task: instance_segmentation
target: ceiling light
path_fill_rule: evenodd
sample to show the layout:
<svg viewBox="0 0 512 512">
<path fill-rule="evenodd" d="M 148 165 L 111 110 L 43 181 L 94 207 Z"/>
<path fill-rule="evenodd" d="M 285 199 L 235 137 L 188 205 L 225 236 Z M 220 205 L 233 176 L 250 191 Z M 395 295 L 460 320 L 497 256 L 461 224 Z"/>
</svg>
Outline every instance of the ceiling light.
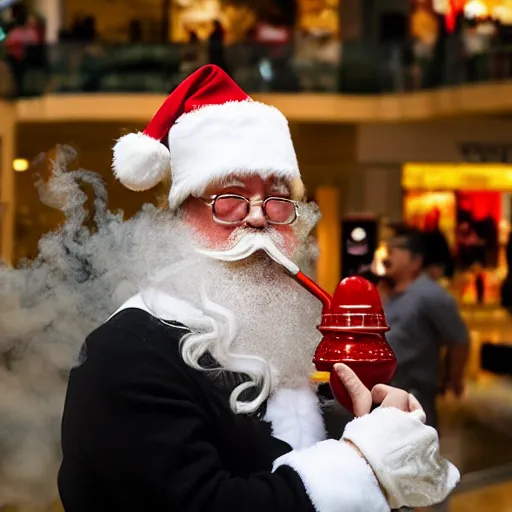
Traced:
<svg viewBox="0 0 512 512">
<path fill-rule="evenodd" d="M 14 171 L 19 172 L 23 172 L 28 170 L 29 168 L 29 163 L 27 159 L 19 158 L 13 160 L 13 167 Z"/>
</svg>

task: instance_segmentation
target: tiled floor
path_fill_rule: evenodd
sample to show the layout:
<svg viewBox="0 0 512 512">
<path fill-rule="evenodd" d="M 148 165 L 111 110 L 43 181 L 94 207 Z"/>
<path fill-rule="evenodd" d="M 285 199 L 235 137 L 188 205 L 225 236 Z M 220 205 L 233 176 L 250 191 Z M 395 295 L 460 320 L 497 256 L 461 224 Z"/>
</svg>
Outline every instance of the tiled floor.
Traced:
<svg viewBox="0 0 512 512">
<path fill-rule="evenodd" d="M 453 498 L 451 503 L 449 512 L 512 512 L 512 483 L 499 484 L 501 485 L 490 486 L 473 492 L 462 494 Z"/>
<path fill-rule="evenodd" d="M 470 473 L 483 472 L 489 469 L 512 463 L 512 429 L 510 435 L 500 431 L 480 420 L 480 415 L 475 413 L 469 396 L 463 403 L 441 403 L 441 442 L 443 454 L 450 460 L 456 464 L 463 476 Z M 488 486 L 471 491 L 455 495 L 450 501 L 449 512 L 512 512 L 512 479 L 509 483 Z"/>
<path fill-rule="evenodd" d="M 512 379 L 497 378 L 483 373 L 479 370 L 479 355 L 481 343 L 488 340 L 496 343 L 512 342 L 512 318 L 502 311 L 465 311 L 465 316 L 471 331 L 472 344 L 471 357 L 468 375 L 468 384 L 466 397 L 462 401 L 446 400 L 440 401 L 441 419 L 441 441 L 443 453 L 458 466 L 463 474 L 476 472 L 512 463 Z M 511 481 L 487 486 L 476 490 L 455 495 L 450 502 L 450 512 L 512 512 L 512 479 Z"/>
</svg>

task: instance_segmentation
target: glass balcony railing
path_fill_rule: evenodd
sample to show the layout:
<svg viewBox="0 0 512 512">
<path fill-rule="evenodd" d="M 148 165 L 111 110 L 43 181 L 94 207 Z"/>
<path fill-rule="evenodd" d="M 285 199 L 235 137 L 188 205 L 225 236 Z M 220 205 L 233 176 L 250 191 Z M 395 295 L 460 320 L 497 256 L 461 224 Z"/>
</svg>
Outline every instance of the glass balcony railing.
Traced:
<svg viewBox="0 0 512 512">
<path fill-rule="evenodd" d="M 361 43 L 345 43 L 328 48 L 287 45 L 233 45 L 225 49 L 226 67 L 233 78 L 249 93 L 265 92 L 288 93 L 310 92 L 315 93 L 372 94 L 402 92 L 468 83 L 512 78 L 512 46 L 501 46 L 471 57 L 462 57 L 457 45 L 439 47 L 430 58 L 415 59 L 408 48 L 400 45 L 378 46 Z M 169 93 L 181 80 L 207 60 L 207 49 L 187 45 L 125 45 L 109 46 L 102 44 L 77 45 L 65 43 L 52 46 L 37 46 L 26 48 L 24 58 L 18 61 L 9 56 L 5 46 L 0 46 L 0 97 L 33 97 L 45 94 L 86 93 Z"/>
</svg>

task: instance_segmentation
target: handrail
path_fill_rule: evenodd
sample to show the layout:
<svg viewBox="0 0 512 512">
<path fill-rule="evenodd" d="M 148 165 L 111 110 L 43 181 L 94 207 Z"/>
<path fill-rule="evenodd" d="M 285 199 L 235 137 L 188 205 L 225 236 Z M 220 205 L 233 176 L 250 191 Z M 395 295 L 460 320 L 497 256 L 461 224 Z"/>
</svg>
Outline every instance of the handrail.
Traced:
<svg viewBox="0 0 512 512">
<path fill-rule="evenodd" d="M 449 44 L 438 50 L 428 59 L 409 59 L 410 48 L 402 44 L 378 45 L 361 42 L 334 43 L 326 52 L 324 47 L 307 46 L 303 43 L 271 45 L 241 44 L 225 47 L 225 61 L 228 70 L 241 86 L 250 93 L 337 93 L 361 95 L 405 92 L 508 79 L 512 78 L 512 45 L 491 46 L 487 52 L 461 58 Z M 208 61 L 208 47 L 182 44 L 156 45 L 123 45 L 58 43 L 58 44 L 27 47 L 22 62 L 8 57 L 6 45 L 0 46 L 0 95 L 35 97 L 47 94 L 86 93 L 146 93 L 167 94 L 186 76 L 198 66 Z M 6 70 L 10 70 L 10 80 L 15 83 L 9 93 L 5 93 Z"/>
</svg>

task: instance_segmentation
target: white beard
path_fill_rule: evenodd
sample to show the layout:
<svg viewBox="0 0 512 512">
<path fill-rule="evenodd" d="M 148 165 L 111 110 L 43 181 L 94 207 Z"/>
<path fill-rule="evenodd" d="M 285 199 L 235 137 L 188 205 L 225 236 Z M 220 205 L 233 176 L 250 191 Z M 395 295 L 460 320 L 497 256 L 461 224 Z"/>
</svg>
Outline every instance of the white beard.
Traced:
<svg viewBox="0 0 512 512">
<path fill-rule="evenodd" d="M 189 317 L 184 321 L 195 333 L 181 345 L 184 360 L 193 367 L 199 368 L 201 356 L 208 352 L 224 369 L 248 375 L 253 382 L 254 387 L 262 389 L 265 400 L 277 388 L 301 388 L 307 385 L 313 368 L 312 357 L 321 337 L 316 327 L 320 319 L 321 303 L 303 288 L 278 264 L 261 252 L 252 255 L 242 261 L 224 263 L 186 249 L 187 257 L 182 261 L 165 270 L 167 276 L 160 275 L 142 295 L 147 307 L 157 316 L 178 321 L 182 320 L 162 306 L 161 297 L 170 296 L 190 304 L 205 315 L 194 325 L 194 320 Z M 280 243 L 271 231 L 265 235 Z M 189 235 L 182 240 L 192 240 Z M 185 241 L 186 246 L 194 244 Z"/>
</svg>

